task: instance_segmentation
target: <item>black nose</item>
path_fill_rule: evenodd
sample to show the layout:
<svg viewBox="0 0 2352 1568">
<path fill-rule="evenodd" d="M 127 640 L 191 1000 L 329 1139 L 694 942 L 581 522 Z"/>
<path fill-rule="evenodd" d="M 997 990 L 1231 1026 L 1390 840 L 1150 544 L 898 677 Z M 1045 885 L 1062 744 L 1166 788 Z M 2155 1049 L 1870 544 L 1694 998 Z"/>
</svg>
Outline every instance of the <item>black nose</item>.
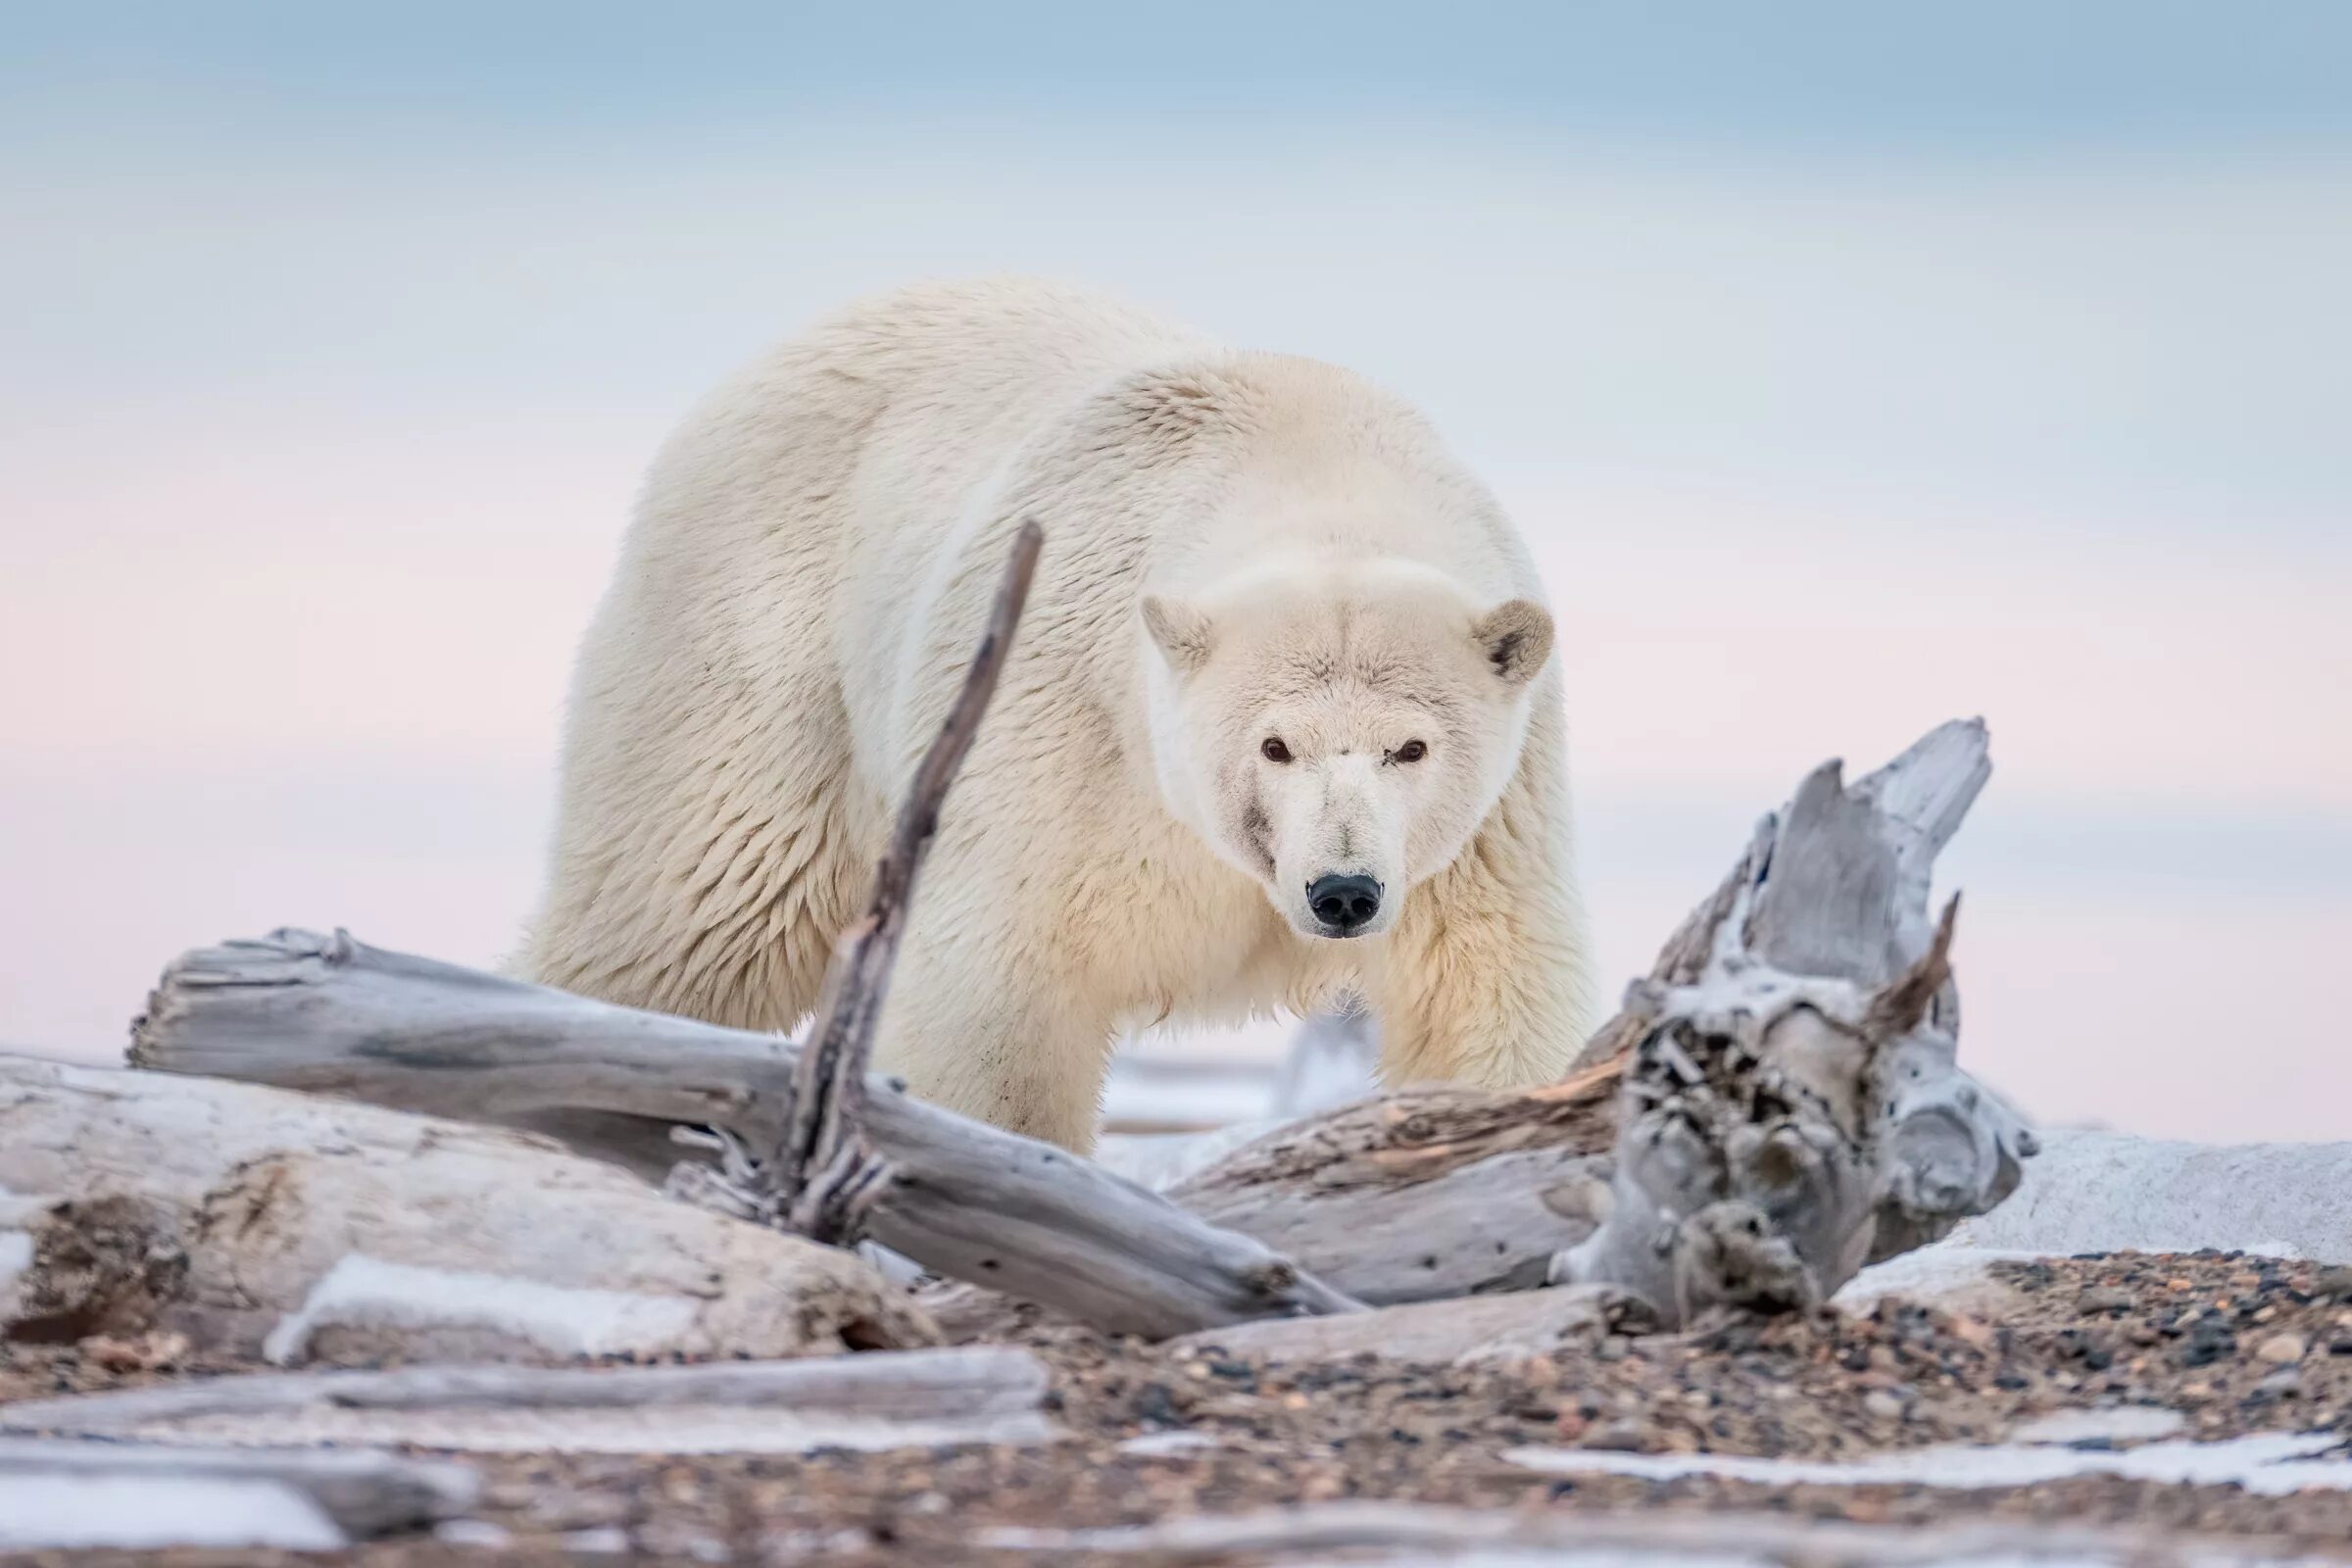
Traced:
<svg viewBox="0 0 2352 1568">
<path fill-rule="evenodd" d="M 1330 874 L 1316 879 L 1307 889 L 1308 906 L 1319 921 L 1345 935 L 1369 922 L 1379 910 L 1382 888 L 1374 878 L 1360 874 Z"/>
</svg>

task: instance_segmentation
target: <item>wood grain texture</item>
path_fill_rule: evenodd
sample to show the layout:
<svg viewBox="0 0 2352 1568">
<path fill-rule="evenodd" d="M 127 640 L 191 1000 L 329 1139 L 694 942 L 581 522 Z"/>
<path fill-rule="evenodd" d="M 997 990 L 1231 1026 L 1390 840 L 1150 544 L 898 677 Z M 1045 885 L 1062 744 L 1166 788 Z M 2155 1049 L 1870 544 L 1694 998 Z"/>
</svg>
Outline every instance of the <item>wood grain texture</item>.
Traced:
<svg viewBox="0 0 2352 1568">
<path fill-rule="evenodd" d="M 219 1350 L 301 1360 L 372 1358 L 558 1360 L 588 1352 L 778 1357 L 937 1343 L 938 1330 L 871 1267 L 852 1254 L 669 1202 L 631 1175 L 522 1133 L 236 1084 L 0 1056 L 0 1188 L 13 1196 L 0 1227 L 29 1236 L 30 1265 L 0 1282 L 0 1327 L 13 1336 L 60 1341 L 165 1326 Z"/>
<path fill-rule="evenodd" d="M 775 1141 L 792 1102 L 796 1047 L 781 1039 L 618 1007 L 522 982 L 367 946 L 346 936 L 284 931 L 186 955 L 168 970 L 133 1035 L 136 1065 L 343 1096 L 426 1114 L 540 1125 L 586 1152 L 649 1173 L 692 1152 L 668 1144 L 671 1124 L 716 1124 L 752 1148 Z M 1268 1315 L 1351 1309 L 1357 1304 L 1261 1243 L 1219 1227 L 1055 1147 L 992 1128 L 912 1099 L 894 1079 L 867 1081 L 864 1129 L 894 1173 L 866 1215 L 874 1239 L 941 1274 L 997 1288 L 1106 1329 L 1160 1337 Z"/>
</svg>

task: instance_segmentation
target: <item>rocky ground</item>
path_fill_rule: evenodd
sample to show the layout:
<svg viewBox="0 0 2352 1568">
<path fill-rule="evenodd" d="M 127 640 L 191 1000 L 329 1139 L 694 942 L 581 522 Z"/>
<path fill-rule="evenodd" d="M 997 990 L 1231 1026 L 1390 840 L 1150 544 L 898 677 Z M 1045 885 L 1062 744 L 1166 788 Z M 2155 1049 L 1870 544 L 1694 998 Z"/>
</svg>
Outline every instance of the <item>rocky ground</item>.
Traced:
<svg viewBox="0 0 2352 1568">
<path fill-rule="evenodd" d="M 1290 1367 L 1224 1353 L 1181 1353 L 1042 1326 L 1025 1337 L 1056 1368 L 1055 1414 L 1074 1438 L 1047 1446 L 733 1458 L 494 1457 L 476 1460 L 490 1482 L 482 1521 L 443 1540 L 378 1543 L 349 1560 L 389 1566 L 470 1558 L 538 1563 L 614 1554 L 686 1563 L 819 1562 L 840 1568 L 1041 1561 L 985 1544 L 989 1527 L 1118 1525 L 1304 1501 L 1385 1499 L 1533 1511 L 1765 1509 L 1783 1515 L 1900 1523 L 1981 1517 L 2266 1538 L 2352 1561 L 2352 1491 L 2314 1489 L 2289 1494 L 2087 1476 L 1996 1492 L 1539 1474 L 1504 1456 L 1530 1445 L 1661 1454 L 1711 1452 L 1824 1460 L 1935 1444 L 1995 1442 L 2032 1416 L 2117 1403 L 2179 1411 L 2197 1440 L 2278 1431 L 2352 1433 L 2352 1270 L 2227 1253 L 2109 1255 L 1998 1266 L 2007 1293 L 1996 1321 L 1887 1300 L 1863 1313 L 1741 1322 L 1696 1335 L 1607 1339 L 1527 1360 L 1473 1368 L 1412 1366 L 1372 1359 Z M 0 1348 L 0 1400 L 232 1369 L 175 1362 L 168 1343 Z M 180 1552 L 141 1558 L 84 1555 L 79 1562 L 256 1563 L 267 1555 Z"/>
</svg>

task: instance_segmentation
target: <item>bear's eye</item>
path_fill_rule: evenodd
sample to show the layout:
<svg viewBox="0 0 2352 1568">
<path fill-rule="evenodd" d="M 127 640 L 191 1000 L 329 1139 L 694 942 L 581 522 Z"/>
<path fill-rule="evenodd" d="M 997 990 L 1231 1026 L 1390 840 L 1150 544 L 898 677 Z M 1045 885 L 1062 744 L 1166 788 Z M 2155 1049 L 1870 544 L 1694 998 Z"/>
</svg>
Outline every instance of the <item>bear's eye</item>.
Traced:
<svg viewBox="0 0 2352 1568">
<path fill-rule="evenodd" d="M 1400 763 L 1411 763 L 1422 760 L 1427 754 L 1427 748 L 1424 742 L 1415 739 L 1410 740 L 1391 754 L 1391 760 Z"/>
<path fill-rule="evenodd" d="M 1262 755 L 1271 761 L 1278 763 L 1288 763 L 1293 760 L 1292 754 L 1286 744 L 1278 737 L 1267 737 L 1261 744 L 1260 750 Z"/>
</svg>

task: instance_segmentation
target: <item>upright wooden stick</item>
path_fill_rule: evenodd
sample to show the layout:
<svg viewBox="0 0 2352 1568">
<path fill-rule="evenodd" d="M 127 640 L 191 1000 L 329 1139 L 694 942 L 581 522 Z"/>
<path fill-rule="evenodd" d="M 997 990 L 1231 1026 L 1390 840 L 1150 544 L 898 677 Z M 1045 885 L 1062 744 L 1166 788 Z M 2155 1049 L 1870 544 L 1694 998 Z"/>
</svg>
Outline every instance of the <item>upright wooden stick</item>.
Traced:
<svg viewBox="0 0 2352 1568">
<path fill-rule="evenodd" d="M 681 1184 L 683 1196 L 701 1197 L 829 1245 L 848 1246 L 858 1238 L 864 1215 L 891 1177 L 890 1165 L 874 1150 L 864 1131 L 865 1082 L 877 1026 L 921 865 L 938 826 L 940 811 L 993 697 L 1035 573 L 1043 543 L 1042 529 L 1033 520 L 1021 524 L 996 593 L 984 634 L 956 697 L 916 771 L 876 874 L 866 912 L 837 943 L 809 1034 L 794 1067 L 790 1115 L 767 1158 L 750 1166 L 735 1150 L 727 1178 L 690 1166 Z"/>
</svg>

